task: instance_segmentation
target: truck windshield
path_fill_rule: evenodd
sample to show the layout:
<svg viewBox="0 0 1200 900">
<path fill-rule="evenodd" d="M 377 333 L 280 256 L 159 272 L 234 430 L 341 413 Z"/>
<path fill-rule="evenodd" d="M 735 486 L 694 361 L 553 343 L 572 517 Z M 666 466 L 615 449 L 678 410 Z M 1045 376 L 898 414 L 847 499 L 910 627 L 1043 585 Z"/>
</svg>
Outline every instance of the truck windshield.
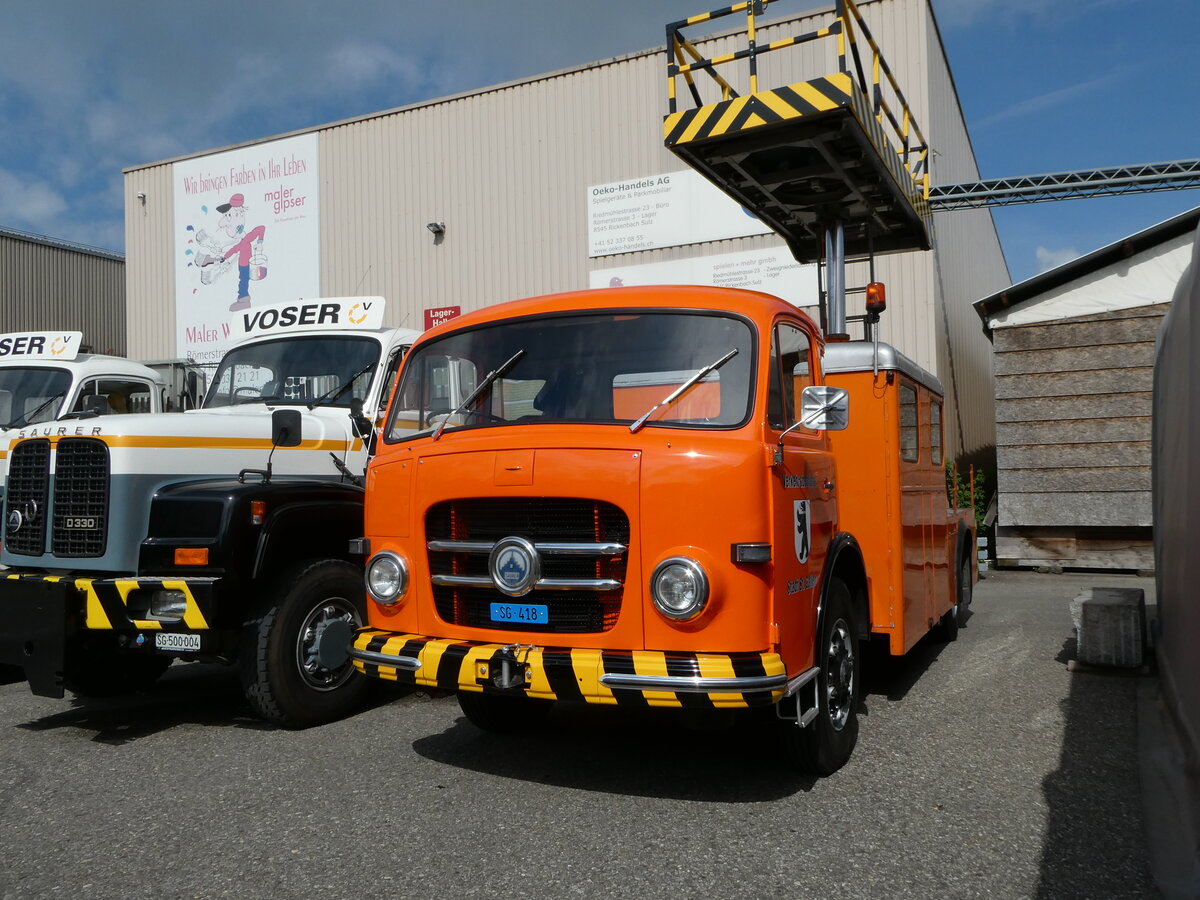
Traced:
<svg viewBox="0 0 1200 900">
<path fill-rule="evenodd" d="M 21 366 L 0 367 L 0 428 L 16 427 L 56 419 L 73 379 L 66 369 Z"/>
<path fill-rule="evenodd" d="M 322 406 L 348 407 L 352 398 L 365 399 L 373 378 L 363 375 L 348 386 L 355 376 L 378 363 L 381 352 L 380 342 L 373 337 L 316 335 L 283 338 L 239 346 L 227 353 L 218 367 L 204 402 L 205 409 L 252 403 L 268 403 L 272 405 L 307 405 L 319 399 Z"/>
<path fill-rule="evenodd" d="M 728 314 L 690 311 L 625 310 L 516 319 L 448 335 L 414 349 L 406 361 L 385 433 L 388 442 L 424 435 L 444 424 L 445 435 L 457 429 L 543 423 L 632 424 L 692 378 L 699 370 L 737 350 L 724 365 L 710 373 L 672 402 L 653 411 L 643 427 L 733 428 L 745 423 L 751 408 L 755 333 L 745 320 Z M 524 354 L 466 408 L 455 412 L 481 379 L 523 349 Z"/>
</svg>

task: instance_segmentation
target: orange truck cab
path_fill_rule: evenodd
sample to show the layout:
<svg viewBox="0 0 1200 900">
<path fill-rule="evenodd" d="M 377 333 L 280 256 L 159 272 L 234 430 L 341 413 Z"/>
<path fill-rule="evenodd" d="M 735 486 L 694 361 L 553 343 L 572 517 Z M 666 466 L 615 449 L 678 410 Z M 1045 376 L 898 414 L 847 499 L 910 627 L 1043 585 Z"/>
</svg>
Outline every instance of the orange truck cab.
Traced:
<svg viewBox="0 0 1200 900">
<path fill-rule="evenodd" d="M 382 679 L 455 691 L 466 717 L 480 727 L 501 731 L 525 728 L 557 701 L 696 709 L 776 708 L 789 760 L 806 770 L 827 775 L 848 760 L 856 740 L 863 640 L 881 633 L 892 653 L 902 653 L 939 621 L 950 638 L 971 592 L 971 521 L 947 509 L 942 461 L 941 391 L 935 378 L 885 344 L 824 344 L 814 322 L 790 304 L 764 294 L 724 288 L 669 286 L 585 291 L 495 305 L 426 332 L 406 357 L 368 476 L 365 520 L 369 625 L 356 634 L 350 655 L 359 671 Z"/>
</svg>

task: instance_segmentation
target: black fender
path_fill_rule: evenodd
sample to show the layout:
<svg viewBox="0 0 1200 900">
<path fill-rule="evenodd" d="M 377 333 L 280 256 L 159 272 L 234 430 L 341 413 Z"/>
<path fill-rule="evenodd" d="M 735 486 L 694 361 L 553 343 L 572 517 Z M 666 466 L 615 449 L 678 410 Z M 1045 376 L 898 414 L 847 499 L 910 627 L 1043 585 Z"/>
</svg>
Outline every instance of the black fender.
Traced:
<svg viewBox="0 0 1200 900">
<path fill-rule="evenodd" d="M 247 582 L 269 575 L 280 567 L 305 559 L 322 558 L 349 559 L 348 539 L 362 536 L 365 492 L 361 487 L 329 480 L 276 480 L 269 482 L 223 479 L 183 482 L 159 488 L 153 499 L 147 538 L 141 546 L 139 572 L 143 574 L 222 577 Z M 209 560 L 204 566 L 176 566 L 173 552 L 178 547 L 207 548 Z M 259 523 L 255 521 L 252 504 L 257 500 L 266 507 Z"/>
<path fill-rule="evenodd" d="M 853 535 L 839 531 L 831 541 L 822 572 L 820 594 L 816 618 L 814 635 L 821 635 L 828 588 L 832 576 L 838 575 L 846 582 L 851 592 L 860 640 L 869 638 L 870 632 L 868 587 L 865 565 L 860 545 Z"/>
<path fill-rule="evenodd" d="M 251 573 L 253 579 L 269 577 L 275 572 L 302 560 L 321 559 L 336 559 L 355 561 L 349 551 L 349 540 L 363 536 L 364 527 L 364 493 L 360 490 L 330 495 L 323 493 L 318 496 L 294 496 L 268 510 L 267 518 L 258 540 Z"/>
</svg>

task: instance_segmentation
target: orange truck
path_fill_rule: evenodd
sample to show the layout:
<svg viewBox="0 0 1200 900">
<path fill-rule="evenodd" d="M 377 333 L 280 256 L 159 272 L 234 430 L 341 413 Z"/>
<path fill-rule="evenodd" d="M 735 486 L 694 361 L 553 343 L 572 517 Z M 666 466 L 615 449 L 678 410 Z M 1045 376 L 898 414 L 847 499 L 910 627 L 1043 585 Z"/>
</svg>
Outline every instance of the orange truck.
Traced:
<svg viewBox="0 0 1200 900">
<path fill-rule="evenodd" d="M 814 323 L 794 306 L 764 294 L 725 288 L 661 286 L 577 292 L 495 305 L 427 332 L 407 355 L 367 480 L 366 535 L 355 549 L 367 554 L 368 624 L 356 634 L 350 654 L 359 671 L 385 680 L 455 691 L 466 718 L 484 730 L 513 731 L 532 726 L 557 701 L 706 710 L 775 707 L 788 761 L 806 771 L 829 775 L 847 761 L 856 743 L 863 643 L 873 638 L 900 655 L 934 627 L 953 640 L 974 581 L 972 515 L 946 504 L 941 388 L 936 378 L 884 343 L 825 343 Z"/>
</svg>

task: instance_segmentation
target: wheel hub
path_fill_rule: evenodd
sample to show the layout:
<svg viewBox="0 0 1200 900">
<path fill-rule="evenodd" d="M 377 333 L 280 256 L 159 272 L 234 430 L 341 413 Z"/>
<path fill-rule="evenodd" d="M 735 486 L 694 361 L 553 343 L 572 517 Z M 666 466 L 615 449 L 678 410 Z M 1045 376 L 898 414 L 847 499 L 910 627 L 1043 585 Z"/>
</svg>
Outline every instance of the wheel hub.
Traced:
<svg viewBox="0 0 1200 900">
<path fill-rule="evenodd" d="M 842 730 L 850 716 L 856 687 L 854 683 L 854 648 L 847 624 L 843 619 L 835 623 L 830 639 L 827 662 L 827 702 L 830 719 L 835 730 Z"/>
<path fill-rule="evenodd" d="M 308 616 L 299 632 L 297 647 L 297 661 L 301 674 L 309 685 L 319 690 L 331 690 L 343 684 L 354 672 L 349 656 L 349 648 L 354 632 L 360 624 L 356 610 L 345 600 L 337 599 L 316 607 Z"/>
</svg>

